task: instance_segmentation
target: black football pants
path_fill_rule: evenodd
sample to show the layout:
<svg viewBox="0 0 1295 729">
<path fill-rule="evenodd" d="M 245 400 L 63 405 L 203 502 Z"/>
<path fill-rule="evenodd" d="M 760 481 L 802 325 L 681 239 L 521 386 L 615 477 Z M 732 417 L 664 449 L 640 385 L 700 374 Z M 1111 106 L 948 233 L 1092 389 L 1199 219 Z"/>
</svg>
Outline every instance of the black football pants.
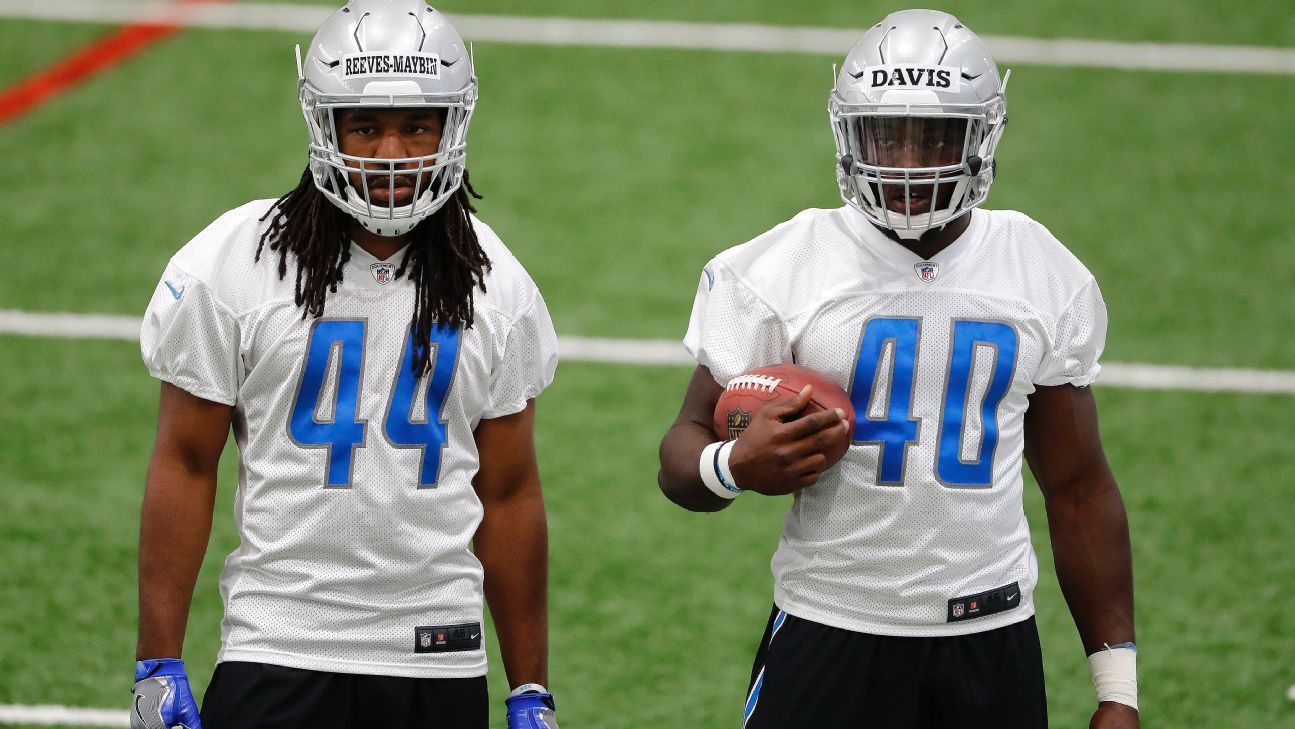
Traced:
<svg viewBox="0 0 1295 729">
<path fill-rule="evenodd" d="M 201 714 L 204 729 L 485 729 L 488 725 L 487 678 L 423 679 L 321 672 L 259 663 L 225 662 L 218 665 L 203 700 Z"/>
<path fill-rule="evenodd" d="M 743 717 L 747 729 L 1048 729 L 1040 643 L 1034 618 L 1001 628 L 967 635 L 940 637 L 896 637 L 867 634 L 831 627 L 787 614 L 774 607 L 755 661 Z"/>
</svg>

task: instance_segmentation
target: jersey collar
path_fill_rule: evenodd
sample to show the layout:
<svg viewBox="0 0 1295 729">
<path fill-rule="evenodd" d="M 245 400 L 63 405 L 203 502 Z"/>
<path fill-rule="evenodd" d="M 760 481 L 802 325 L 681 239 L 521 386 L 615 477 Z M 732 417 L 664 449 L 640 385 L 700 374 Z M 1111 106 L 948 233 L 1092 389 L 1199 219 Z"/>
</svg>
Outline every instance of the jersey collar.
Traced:
<svg viewBox="0 0 1295 729">
<path fill-rule="evenodd" d="M 346 265 L 344 279 L 347 283 L 363 289 L 384 291 L 398 288 L 408 284 L 409 280 L 407 275 L 399 280 L 395 279 L 395 274 L 408 248 L 408 244 L 397 251 L 388 259 L 378 259 L 353 240 L 350 245 L 350 259 Z"/>
<path fill-rule="evenodd" d="M 970 211 L 971 220 L 966 230 L 951 244 L 930 259 L 924 259 L 889 238 L 858 210 L 846 204 L 842 209 L 848 227 L 854 240 L 897 270 L 913 275 L 915 265 L 928 261 L 935 261 L 944 270 L 948 270 L 980 244 L 985 226 L 985 215 L 978 208 Z"/>
</svg>

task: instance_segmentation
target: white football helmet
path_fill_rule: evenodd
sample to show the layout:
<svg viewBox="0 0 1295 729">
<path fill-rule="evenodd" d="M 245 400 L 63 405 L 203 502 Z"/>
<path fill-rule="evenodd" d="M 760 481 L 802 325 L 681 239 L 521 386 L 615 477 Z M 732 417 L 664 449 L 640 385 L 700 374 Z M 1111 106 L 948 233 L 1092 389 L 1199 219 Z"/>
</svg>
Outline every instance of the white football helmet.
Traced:
<svg viewBox="0 0 1295 729">
<path fill-rule="evenodd" d="M 995 175 L 994 153 L 1007 121 L 1005 95 L 1007 77 L 1001 78 L 986 45 L 951 14 L 930 10 L 907 10 L 893 13 L 866 32 L 847 54 L 829 99 L 829 114 L 836 142 L 838 183 L 843 200 L 881 227 L 893 230 L 904 239 L 917 239 L 929 229 L 941 227 L 984 202 Z"/>
<path fill-rule="evenodd" d="M 303 61 L 297 49 L 299 98 L 310 136 L 309 165 L 317 188 L 335 205 L 355 218 L 369 231 L 384 236 L 403 235 L 444 205 L 461 184 L 466 164 L 466 138 L 478 91 L 472 59 L 459 34 L 444 15 L 420 0 L 351 0 L 327 20 L 315 36 Z M 362 158 L 341 153 L 335 115 L 339 109 L 431 107 L 446 110 L 439 150 L 430 156 L 399 159 Z M 397 177 L 415 178 L 414 197 L 405 205 L 396 205 L 395 192 Z M 375 204 L 368 191 L 373 184 L 387 184 L 391 191 L 385 203 Z M 361 174 L 367 183 L 357 190 L 349 181 L 348 174 Z"/>
</svg>

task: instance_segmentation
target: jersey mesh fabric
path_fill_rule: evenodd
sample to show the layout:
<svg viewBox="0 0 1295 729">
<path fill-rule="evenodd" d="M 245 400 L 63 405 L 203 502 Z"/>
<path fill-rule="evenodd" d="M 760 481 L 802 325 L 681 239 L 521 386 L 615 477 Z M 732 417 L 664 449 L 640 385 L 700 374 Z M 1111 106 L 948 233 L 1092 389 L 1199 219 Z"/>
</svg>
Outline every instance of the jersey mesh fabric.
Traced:
<svg viewBox="0 0 1295 729">
<path fill-rule="evenodd" d="M 534 377 L 533 373 L 543 371 L 556 351 L 556 342 L 553 326 L 542 296 L 536 291 L 528 307 L 518 315 L 508 326 L 500 373 L 491 384 L 489 405 L 483 417 L 490 418 L 500 417 L 518 412 L 525 408 L 527 401 L 537 396 L 545 383 Z"/>
<path fill-rule="evenodd" d="M 261 662 L 314 670 L 416 677 L 465 677 L 485 674 L 485 652 L 415 653 L 415 627 L 481 622 L 483 570 L 468 547 L 483 513 L 471 483 L 479 465 L 473 432 L 480 419 L 515 413 L 551 382 L 556 365 L 556 337 L 543 301 L 529 276 L 486 224 L 473 222 L 493 266 L 484 293 L 476 292 L 474 326 L 462 332 L 448 392 L 433 416 L 445 420 L 446 447 L 395 445 L 387 434 L 388 412 L 416 423 L 426 404 L 402 412 L 391 404 L 412 317 L 414 288 L 407 278 L 379 284 L 372 269 L 382 263 L 355 245 L 337 293 L 330 293 L 321 321 L 342 322 L 363 338 L 334 343 L 316 402 L 298 402 L 315 319 L 304 319 L 293 299 L 293 261 L 285 281 L 277 277 L 277 253 L 253 261 L 270 201 L 257 201 L 222 216 L 173 257 L 150 304 L 140 341 L 149 372 L 198 396 L 235 405 L 234 430 L 240 453 L 240 481 L 234 510 L 241 544 L 226 560 L 220 583 L 225 606 L 219 660 Z M 345 347 L 359 347 L 356 420 L 363 424 L 363 440 L 352 449 L 348 483 L 327 485 L 331 450 L 326 444 L 298 442 L 289 423 L 295 408 L 318 424 L 337 416 Z M 423 458 L 441 458 L 434 484 L 421 483 Z M 185 288 L 178 300 L 170 291 L 179 281 Z"/>
<path fill-rule="evenodd" d="M 238 379 L 238 319 L 218 301 L 207 285 L 170 263 L 166 268 L 150 302 L 141 332 L 141 348 L 149 371 L 155 377 L 169 381 L 202 398 L 232 406 L 237 400 Z"/>
<path fill-rule="evenodd" d="M 1023 428 L 1028 398 L 1037 385 L 1087 385 L 1096 378 L 1105 334 L 1105 308 L 1091 274 L 1039 224 L 1016 212 L 975 210 L 967 232 L 932 260 L 939 266 L 934 281 L 924 282 L 914 266 L 924 261 L 884 236 L 852 209 L 808 210 L 753 241 L 720 254 L 705 267 L 684 345 L 721 385 L 750 368 L 789 361 L 825 373 L 851 392 L 860 417 L 884 418 L 900 382 L 893 368 L 900 343 L 892 339 L 879 350 L 876 380 L 854 382 L 861 363 L 863 335 L 870 322 L 893 318 L 916 321 L 916 353 L 908 418 L 916 421 L 916 437 L 903 445 L 899 482 L 882 482 L 882 442 L 856 440 L 843 460 L 793 499 L 772 564 L 777 605 L 794 615 L 845 629 L 889 635 L 933 636 L 981 632 L 1030 617 L 1037 567 L 1022 506 Z M 992 415 L 997 437 L 987 484 L 974 488 L 942 479 L 937 463 L 951 367 L 954 325 L 958 322 L 993 322 L 1009 327 L 1016 342 L 1014 360 L 1000 362 L 997 348 L 977 341 L 967 359 L 966 413 L 954 452 L 961 463 L 977 463 L 988 431 L 979 411 L 998 367 L 1011 368 L 1008 388 Z M 1019 608 L 978 618 L 948 623 L 948 600 L 1014 583 L 1022 588 Z"/>
</svg>

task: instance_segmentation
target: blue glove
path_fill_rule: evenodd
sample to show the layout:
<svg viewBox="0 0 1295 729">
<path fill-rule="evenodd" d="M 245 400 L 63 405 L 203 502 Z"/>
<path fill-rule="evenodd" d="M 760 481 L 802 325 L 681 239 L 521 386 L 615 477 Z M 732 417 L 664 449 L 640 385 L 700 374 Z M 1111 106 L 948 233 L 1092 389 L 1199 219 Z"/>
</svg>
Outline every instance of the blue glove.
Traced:
<svg viewBox="0 0 1295 729">
<path fill-rule="evenodd" d="M 132 691 L 134 695 L 130 725 L 132 729 L 202 729 L 199 711 L 191 692 L 183 661 L 178 659 L 166 658 L 137 661 L 136 666 L 136 683 Z"/>
<path fill-rule="evenodd" d="M 512 692 L 505 700 L 507 711 L 507 729 L 558 729 L 555 702 L 552 694 L 539 684 L 525 684 Z"/>
</svg>

